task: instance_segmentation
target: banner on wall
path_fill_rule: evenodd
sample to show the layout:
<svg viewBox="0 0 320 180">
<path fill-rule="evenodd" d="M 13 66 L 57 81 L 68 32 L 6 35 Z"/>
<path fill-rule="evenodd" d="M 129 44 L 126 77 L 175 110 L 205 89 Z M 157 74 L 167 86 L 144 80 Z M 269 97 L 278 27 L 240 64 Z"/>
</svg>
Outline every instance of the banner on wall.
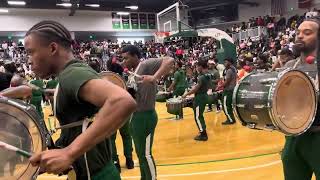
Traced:
<svg viewBox="0 0 320 180">
<path fill-rule="evenodd" d="M 116 15 L 118 14 L 114 12 L 112 14 L 112 25 L 113 29 L 121 29 L 121 16 L 120 15 Z"/>
<path fill-rule="evenodd" d="M 140 25 L 140 29 L 148 29 L 147 16 L 147 14 L 139 14 Z"/>
<path fill-rule="evenodd" d="M 129 15 L 117 15 L 117 13 L 116 12 L 112 12 L 112 25 L 113 29 L 156 29 L 156 18 L 155 14 L 135 13 L 133 13 Z"/>
<path fill-rule="evenodd" d="M 148 25 L 149 29 L 156 29 L 156 18 L 155 14 L 148 14 Z"/>
<path fill-rule="evenodd" d="M 123 15 L 121 16 L 122 20 L 122 25 L 123 29 L 130 29 L 130 16 L 128 15 Z"/>
<path fill-rule="evenodd" d="M 139 29 L 139 18 L 137 13 L 133 13 L 132 15 L 131 13 L 131 25 L 132 29 Z"/>
</svg>

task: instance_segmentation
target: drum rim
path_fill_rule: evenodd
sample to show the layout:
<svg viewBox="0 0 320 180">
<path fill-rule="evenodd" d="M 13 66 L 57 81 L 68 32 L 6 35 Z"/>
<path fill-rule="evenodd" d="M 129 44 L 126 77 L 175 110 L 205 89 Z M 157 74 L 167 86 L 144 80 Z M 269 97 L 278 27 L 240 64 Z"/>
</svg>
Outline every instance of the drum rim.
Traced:
<svg viewBox="0 0 320 180">
<path fill-rule="evenodd" d="M 114 72 L 110 71 L 103 71 L 98 74 L 101 76 L 105 74 L 110 74 L 114 75 L 122 80 L 121 81 L 121 82 L 123 86 L 123 87 L 121 88 L 126 89 L 126 84 L 123 78 L 118 74 Z"/>
<path fill-rule="evenodd" d="M 9 105 L 13 106 L 26 114 L 33 122 L 39 131 L 41 139 L 42 151 L 46 150 L 47 146 L 46 141 L 46 136 L 43 131 L 41 127 L 37 121 L 35 119 L 36 117 L 32 116 L 34 115 L 27 111 L 30 110 L 30 106 L 26 106 L 29 104 L 27 104 L 23 101 L 16 99 L 9 98 L 5 97 L 0 97 L 0 102 L 5 103 Z M 32 173 L 32 177 L 36 176 L 38 174 L 40 167 L 37 167 L 34 173 Z M 36 113 L 34 114 L 38 117 L 37 118 L 41 119 L 41 117 Z M 17 106 L 15 103 L 20 103 L 18 104 L 21 106 Z M 23 174 L 21 174 L 21 176 L 19 178 L 23 177 Z M 28 164 L 27 171 L 28 167 L 32 164 Z M 14 103 L 12 102 L 16 102 Z"/>
<path fill-rule="evenodd" d="M 270 98 L 268 98 L 268 103 L 270 103 L 269 113 L 271 113 L 273 118 L 271 118 L 273 123 L 277 126 L 278 130 L 287 135 L 296 136 L 300 135 L 308 131 L 314 122 L 317 110 L 317 102 L 318 98 L 317 97 L 317 93 L 315 89 L 315 86 L 311 79 L 305 72 L 295 69 L 289 69 L 282 71 L 278 76 L 278 78 L 277 83 L 286 73 L 291 72 L 298 72 L 304 75 L 309 81 L 312 87 L 312 89 L 315 99 L 315 107 L 313 111 L 314 113 L 312 114 L 314 114 L 311 121 L 309 123 L 307 127 L 302 131 L 298 133 L 290 133 L 286 131 L 277 123 L 276 119 L 278 119 L 275 115 L 274 109 L 273 106 L 274 106 L 273 102 L 275 95 L 275 91 L 276 93 L 278 89 L 275 85 L 272 89 L 271 87 L 270 90 L 272 94 L 269 94 Z"/>
</svg>

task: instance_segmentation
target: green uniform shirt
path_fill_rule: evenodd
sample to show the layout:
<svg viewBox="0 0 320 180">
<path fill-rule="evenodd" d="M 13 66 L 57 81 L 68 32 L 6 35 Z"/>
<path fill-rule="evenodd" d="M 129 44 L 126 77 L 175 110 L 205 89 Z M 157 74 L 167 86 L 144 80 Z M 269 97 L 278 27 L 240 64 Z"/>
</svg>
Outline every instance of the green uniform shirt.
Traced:
<svg viewBox="0 0 320 180">
<path fill-rule="evenodd" d="M 210 87 L 210 83 L 212 79 L 212 75 L 208 73 L 204 74 L 199 74 L 198 79 L 198 81 L 197 81 L 200 86 L 199 90 L 197 91 L 195 95 L 202 94 L 207 94 L 207 92 Z"/>
<path fill-rule="evenodd" d="M 41 80 L 34 80 L 30 81 L 31 84 L 36 85 L 36 86 L 42 88 L 40 89 L 44 88 L 44 82 Z M 37 96 L 41 96 L 42 98 L 42 91 L 40 90 L 33 90 L 32 93 L 32 97 Z"/>
<path fill-rule="evenodd" d="M 175 83 L 175 88 L 186 88 L 186 83 L 187 85 L 186 78 L 186 74 L 184 70 L 181 69 L 177 71 L 174 74 L 174 81 L 176 84 Z"/>
<path fill-rule="evenodd" d="M 213 91 L 216 89 L 217 83 L 215 83 L 212 81 L 220 79 L 220 74 L 218 70 L 216 69 L 211 69 L 213 70 L 209 70 L 209 72 L 212 76 L 212 79 L 210 84 L 210 88 L 214 90 Z"/>
<path fill-rule="evenodd" d="M 51 79 L 51 80 L 47 82 L 46 88 L 49 89 L 55 89 L 58 84 L 58 81 L 55 79 Z"/>
<path fill-rule="evenodd" d="M 58 77 L 59 87 L 57 95 L 56 104 L 56 115 L 61 125 L 69 124 L 70 123 L 83 120 L 87 117 L 92 117 L 98 112 L 98 108 L 91 104 L 87 102 L 81 100 L 78 95 L 80 89 L 84 84 L 90 80 L 95 79 L 99 79 L 99 75 L 90 67 L 78 61 L 74 60 L 67 64 L 64 70 L 60 73 Z M 87 153 L 88 164 L 90 171 L 91 176 L 95 175 L 105 167 L 111 160 L 111 144 L 108 138 L 106 140 L 98 144 L 92 149 Z M 57 143 L 58 147 L 59 146 L 65 147 L 72 143 L 75 138 L 79 136 L 82 132 L 82 126 L 74 127 L 75 128 L 64 129 L 61 131 L 61 135 Z M 86 177 L 86 168 L 84 158 L 83 156 L 75 161 L 73 165 L 77 174 L 77 179 L 81 179 Z"/>
</svg>

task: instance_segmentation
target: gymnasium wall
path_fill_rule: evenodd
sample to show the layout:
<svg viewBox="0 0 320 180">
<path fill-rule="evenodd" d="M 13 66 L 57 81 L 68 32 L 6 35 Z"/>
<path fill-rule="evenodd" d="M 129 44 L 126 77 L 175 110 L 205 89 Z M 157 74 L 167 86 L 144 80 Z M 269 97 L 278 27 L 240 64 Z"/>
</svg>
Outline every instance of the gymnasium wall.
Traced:
<svg viewBox="0 0 320 180">
<path fill-rule="evenodd" d="M 59 22 L 66 26 L 70 31 L 88 31 L 119 32 L 153 32 L 156 30 L 148 29 L 130 29 L 126 30 L 120 29 L 113 29 L 112 24 L 112 19 L 111 12 L 91 11 L 82 11 L 78 10 L 74 16 L 68 16 L 70 10 L 60 10 L 26 9 L 9 9 L 10 12 L 7 14 L 0 14 L 0 23 L 1 21 L 0 31 L 26 31 L 36 23 L 42 20 L 54 20 Z"/>
</svg>

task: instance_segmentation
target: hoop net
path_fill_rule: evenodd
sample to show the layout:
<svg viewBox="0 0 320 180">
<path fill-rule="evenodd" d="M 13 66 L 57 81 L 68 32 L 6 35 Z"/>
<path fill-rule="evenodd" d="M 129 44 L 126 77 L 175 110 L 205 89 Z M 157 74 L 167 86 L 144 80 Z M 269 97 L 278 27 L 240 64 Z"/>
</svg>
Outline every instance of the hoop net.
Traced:
<svg viewBox="0 0 320 180">
<path fill-rule="evenodd" d="M 168 32 L 155 32 L 154 35 L 156 44 L 157 43 L 164 43 L 164 39 L 170 35 L 170 33 Z"/>
</svg>

